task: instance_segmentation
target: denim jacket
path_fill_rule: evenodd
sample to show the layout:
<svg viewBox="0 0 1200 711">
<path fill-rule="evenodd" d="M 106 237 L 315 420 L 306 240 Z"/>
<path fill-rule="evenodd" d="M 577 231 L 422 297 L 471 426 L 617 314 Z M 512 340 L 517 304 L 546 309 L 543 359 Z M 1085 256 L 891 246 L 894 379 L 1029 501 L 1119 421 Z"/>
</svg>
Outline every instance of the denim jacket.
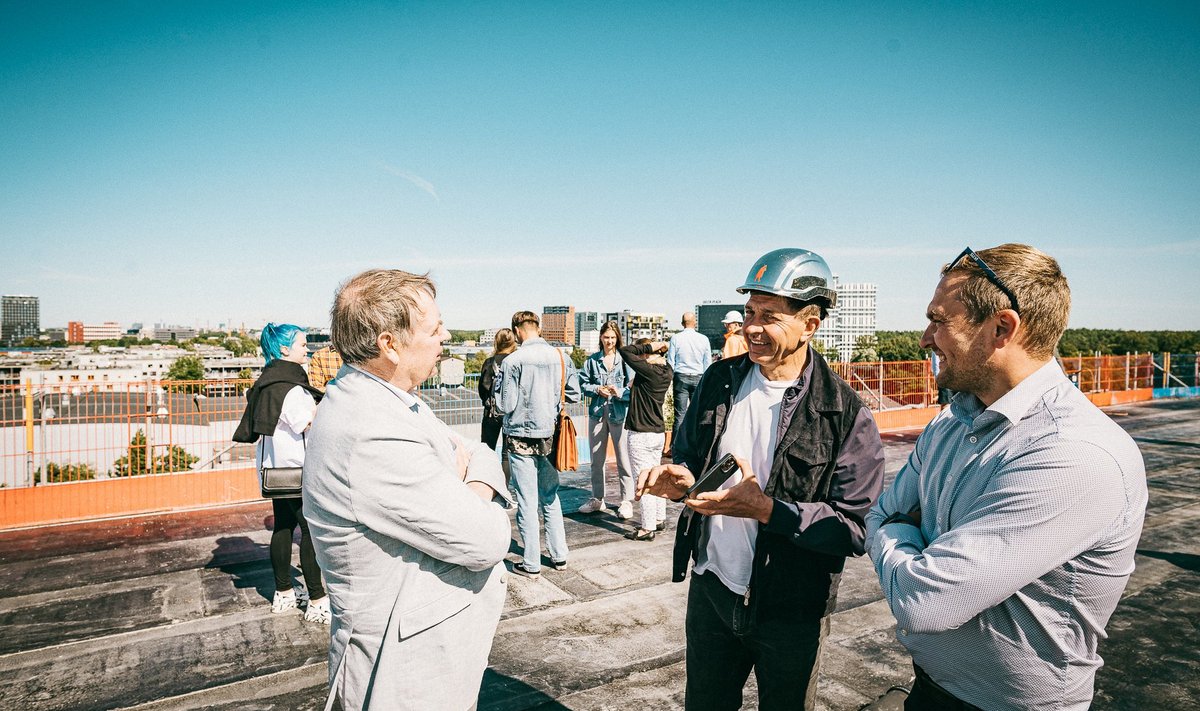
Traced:
<svg viewBox="0 0 1200 711">
<path fill-rule="evenodd" d="M 630 399 L 629 383 L 633 375 L 624 362 L 619 352 L 615 353 L 614 368 L 610 371 L 604 364 L 602 351 L 597 351 L 585 360 L 581 382 L 583 393 L 589 397 L 589 417 L 596 420 L 605 418 L 614 423 L 622 423 L 625 419 Z M 613 398 L 604 398 L 597 394 L 598 387 L 608 384 L 617 388 L 619 394 Z"/>
<path fill-rule="evenodd" d="M 562 382 L 562 362 L 559 355 L 564 359 L 567 377 L 565 395 L 567 402 L 572 403 L 581 401 L 579 375 L 570 358 L 539 337 L 526 340 L 517 350 L 503 360 L 499 377 L 493 386 L 497 406 L 504 416 L 503 431 L 506 435 L 530 438 L 548 438 L 553 436 L 560 407 L 560 389 Z"/>
</svg>

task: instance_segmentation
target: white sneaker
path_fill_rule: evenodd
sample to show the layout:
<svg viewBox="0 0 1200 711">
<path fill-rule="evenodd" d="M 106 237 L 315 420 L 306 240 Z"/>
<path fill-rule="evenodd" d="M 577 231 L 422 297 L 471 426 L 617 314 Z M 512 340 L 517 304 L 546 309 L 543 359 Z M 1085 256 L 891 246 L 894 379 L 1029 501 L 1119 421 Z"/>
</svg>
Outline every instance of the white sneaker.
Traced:
<svg viewBox="0 0 1200 711">
<path fill-rule="evenodd" d="M 586 514 L 604 510 L 605 506 L 604 502 L 600 499 L 596 498 L 591 498 L 576 511 L 582 514 Z"/>
<path fill-rule="evenodd" d="M 282 592 L 275 591 L 272 606 L 272 612 L 278 614 L 286 612 L 297 608 L 297 598 L 294 590 L 290 590 Z"/>
<path fill-rule="evenodd" d="M 328 596 L 324 596 L 318 600 L 310 602 L 304 616 L 305 621 L 318 623 L 327 625 L 331 625 L 331 614 Z"/>
<path fill-rule="evenodd" d="M 617 512 L 618 517 L 622 520 L 629 520 L 633 518 L 633 505 L 631 501 L 623 501 L 619 506 Z"/>
</svg>

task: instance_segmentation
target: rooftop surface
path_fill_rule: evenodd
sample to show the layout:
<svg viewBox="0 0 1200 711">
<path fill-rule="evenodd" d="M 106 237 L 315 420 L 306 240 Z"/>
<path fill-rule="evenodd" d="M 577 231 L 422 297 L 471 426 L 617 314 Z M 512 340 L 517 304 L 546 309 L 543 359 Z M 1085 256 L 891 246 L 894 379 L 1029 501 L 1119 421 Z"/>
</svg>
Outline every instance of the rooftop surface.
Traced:
<svg viewBox="0 0 1200 711">
<path fill-rule="evenodd" d="M 0 698 L 5 709 L 320 709 L 325 696 L 327 628 L 304 623 L 298 615 L 271 615 L 268 599 L 274 590 L 268 557 L 270 507 L 265 502 L 219 509 L 0 533 Z M 546 571 L 535 581 L 509 575 L 509 599 L 494 642 L 478 708 L 495 710 L 552 709 L 681 708 L 684 672 L 683 616 L 687 585 L 669 583 L 672 530 L 651 543 L 634 543 L 621 537 L 630 527 L 610 513 L 568 516 L 567 533 L 572 552 L 567 571 Z M 1107 412 L 1136 439 L 1146 460 L 1151 500 L 1135 571 L 1100 649 L 1106 663 L 1098 674 L 1095 709 L 1196 709 L 1200 691 L 1200 424 L 1200 399 L 1126 405 Z M 894 623 L 867 559 L 848 561 L 821 668 L 821 708 L 852 711 L 875 701 L 912 676 L 908 657 L 894 637 Z M 588 475 L 575 472 L 563 475 L 563 510 L 574 511 L 589 495 Z M 889 481 L 907 457 L 917 434 L 885 435 Z M 757 707 L 752 680 L 746 694 L 746 708 Z"/>
</svg>

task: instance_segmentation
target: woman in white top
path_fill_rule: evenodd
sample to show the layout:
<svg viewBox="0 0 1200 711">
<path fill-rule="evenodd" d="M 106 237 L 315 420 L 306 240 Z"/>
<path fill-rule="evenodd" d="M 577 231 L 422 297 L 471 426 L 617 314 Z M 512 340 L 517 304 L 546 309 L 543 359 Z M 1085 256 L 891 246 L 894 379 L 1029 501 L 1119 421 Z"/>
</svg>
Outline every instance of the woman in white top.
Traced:
<svg viewBox="0 0 1200 711">
<path fill-rule="evenodd" d="M 312 421 L 322 392 L 310 386 L 302 365 L 308 357 L 306 334 L 299 326 L 267 324 L 262 333 L 260 341 L 266 364 L 260 377 L 247 393 L 248 405 L 233 439 L 242 442 L 256 442 L 256 462 L 260 475 L 263 468 L 303 466 L 305 456 L 305 433 Z M 291 580 L 291 547 L 296 526 L 301 530 L 300 556 L 301 566 L 310 600 L 303 619 L 329 625 L 331 616 L 308 528 L 302 509 L 302 498 L 272 498 L 274 518 L 270 555 L 275 581 L 272 612 L 281 613 L 297 608 L 298 599 Z"/>
</svg>

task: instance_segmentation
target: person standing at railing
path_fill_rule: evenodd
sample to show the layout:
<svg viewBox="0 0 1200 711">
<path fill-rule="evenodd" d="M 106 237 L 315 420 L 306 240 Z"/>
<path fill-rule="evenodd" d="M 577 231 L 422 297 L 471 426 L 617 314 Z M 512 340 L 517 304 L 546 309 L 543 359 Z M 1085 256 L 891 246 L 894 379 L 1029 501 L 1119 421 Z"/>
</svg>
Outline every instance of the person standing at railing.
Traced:
<svg viewBox="0 0 1200 711">
<path fill-rule="evenodd" d="M 306 434 L 323 393 L 311 385 L 302 366 L 308 357 L 306 332 L 296 325 L 267 323 L 259 340 L 266 363 L 261 375 L 247 393 L 247 405 L 233 438 L 236 442 L 256 443 L 256 469 L 283 467 L 302 467 L 306 454 Z M 272 498 L 274 519 L 270 555 L 275 584 L 272 613 L 282 613 L 295 609 L 304 599 L 295 592 L 291 578 L 292 544 L 295 528 L 301 529 L 300 560 L 309 600 L 304 616 L 307 621 L 330 624 L 330 611 L 308 526 L 302 508 L 302 498 Z"/>
<path fill-rule="evenodd" d="M 516 341 L 511 328 L 501 328 L 495 332 L 493 353 L 482 365 L 478 382 L 478 393 L 483 405 L 483 417 L 481 423 L 481 441 L 494 450 L 500 436 L 503 422 L 503 415 L 496 405 L 494 388 L 502 363 L 507 356 L 516 350 Z"/>
<path fill-rule="evenodd" d="M 1091 706 L 1096 672 L 1103 663 L 1097 649 L 1133 570 L 1147 502 L 1144 462 L 1133 439 L 1073 386 L 1052 356 L 1068 321 L 1071 297 L 1068 282 L 1054 258 L 1026 244 L 1006 244 L 976 253 L 968 247 L 945 266 L 926 312 L 929 323 L 920 343 L 941 357 L 938 385 L 955 391 L 950 407 L 924 429 L 906 463 L 868 515 L 868 547 L 885 597 L 897 621 L 897 638 L 911 653 L 916 678 L 905 709 L 1085 710 Z"/>
<path fill-rule="evenodd" d="M 608 445 L 611 439 L 617 464 L 620 499 L 618 515 L 623 521 L 633 517 L 634 483 L 624 425 L 630 399 L 629 388 L 630 373 L 618 349 L 623 345 L 617 322 L 608 320 L 602 327 L 600 333 L 601 350 L 587 357 L 580 380 L 582 391 L 589 399 L 588 431 L 590 448 L 592 497 L 577 510 L 584 514 L 605 510 L 605 469 Z"/>
</svg>

